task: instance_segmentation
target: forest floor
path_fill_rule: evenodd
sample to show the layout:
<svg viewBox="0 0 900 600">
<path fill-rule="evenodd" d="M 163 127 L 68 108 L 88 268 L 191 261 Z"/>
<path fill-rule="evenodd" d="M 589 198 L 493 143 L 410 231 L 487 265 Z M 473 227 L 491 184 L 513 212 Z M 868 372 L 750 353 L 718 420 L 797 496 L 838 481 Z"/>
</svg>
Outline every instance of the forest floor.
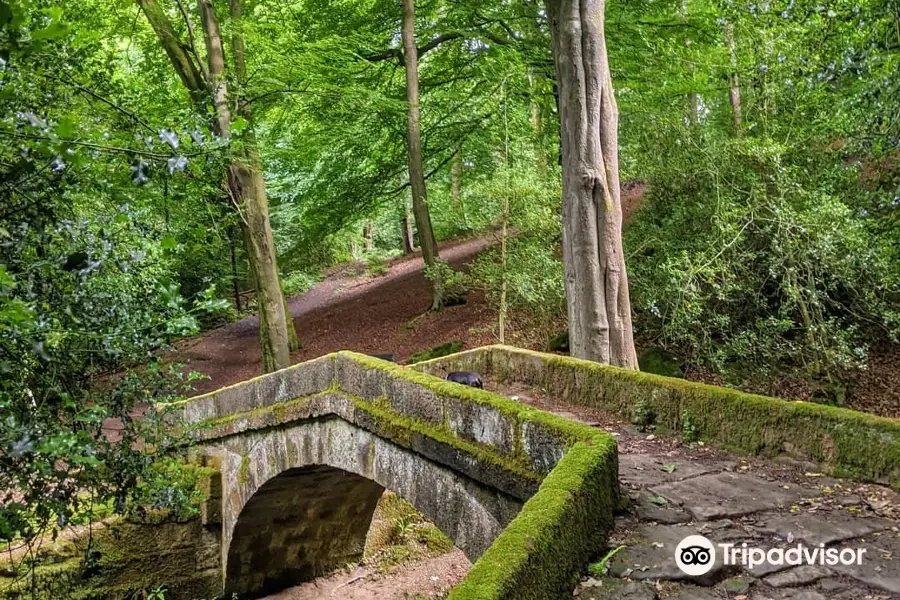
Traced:
<svg viewBox="0 0 900 600">
<path fill-rule="evenodd" d="M 341 265 L 326 272 L 324 279 L 304 294 L 288 299 L 288 305 L 304 347 L 290 356 L 293 364 L 340 350 L 350 350 L 372 354 L 392 353 L 398 361 L 403 361 L 412 353 L 451 341 L 462 340 L 469 347 L 491 342 L 490 336 L 477 330 L 491 319 L 481 292 L 470 292 L 467 304 L 447 308 L 440 312 L 426 314 L 430 301 L 429 285 L 424 276 L 421 255 L 417 253 L 390 261 L 383 276 L 367 272 L 365 260 Z M 258 317 L 250 317 L 180 343 L 173 358 L 210 378 L 196 382 L 196 393 L 203 393 L 257 376 L 260 372 L 260 353 L 258 343 Z M 441 243 L 441 257 L 457 269 L 463 268 L 495 240 L 492 236 Z"/>
</svg>

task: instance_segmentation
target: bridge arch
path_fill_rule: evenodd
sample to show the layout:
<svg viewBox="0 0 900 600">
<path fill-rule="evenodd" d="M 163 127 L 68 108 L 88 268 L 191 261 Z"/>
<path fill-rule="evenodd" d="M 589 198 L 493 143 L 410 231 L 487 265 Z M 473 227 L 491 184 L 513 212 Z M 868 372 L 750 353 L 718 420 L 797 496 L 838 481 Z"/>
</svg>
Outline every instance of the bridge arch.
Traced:
<svg viewBox="0 0 900 600">
<path fill-rule="evenodd" d="M 407 500 L 452 539 L 472 560 L 481 555 L 518 512 L 524 500 L 499 491 L 340 418 L 332 417 L 284 427 L 250 432 L 227 439 L 207 451 L 220 457 L 223 479 L 222 554 L 225 597 L 235 592 L 242 598 L 266 595 L 332 571 L 360 558 L 377 501 L 386 488 Z"/>
</svg>

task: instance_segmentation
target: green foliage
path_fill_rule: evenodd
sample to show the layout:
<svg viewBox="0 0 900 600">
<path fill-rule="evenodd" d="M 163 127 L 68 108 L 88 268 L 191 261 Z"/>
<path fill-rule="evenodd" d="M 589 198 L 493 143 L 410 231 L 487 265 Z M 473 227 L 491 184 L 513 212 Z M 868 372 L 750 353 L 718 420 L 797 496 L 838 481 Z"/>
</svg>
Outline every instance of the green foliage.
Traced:
<svg viewBox="0 0 900 600">
<path fill-rule="evenodd" d="M 376 255 L 366 257 L 367 267 L 367 272 L 374 277 L 384 276 L 388 271 L 388 267 L 385 260 L 381 257 Z"/>
<path fill-rule="evenodd" d="M 656 415 L 655 411 L 649 403 L 642 399 L 636 402 L 633 409 L 632 423 L 640 432 L 645 432 L 653 428 L 656 419 Z"/>
<path fill-rule="evenodd" d="M 895 299 L 900 298 L 896 265 L 892 263 L 889 248 L 835 185 L 834 178 L 852 177 L 854 168 L 841 166 L 834 158 L 803 152 L 801 156 L 832 164 L 833 176 L 810 179 L 808 169 L 798 166 L 795 153 L 780 144 L 744 140 L 709 148 L 688 177 L 682 171 L 662 172 L 653 180 L 651 193 L 625 236 L 632 274 L 634 304 L 644 333 L 695 361 L 705 364 L 739 382 L 749 377 L 773 378 L 786 372 L 831 382 L 866 359 L 867 341 L 885 336 L 896 339 L 900 326 Z"/>
<path fill-rule="evenodd" d="M 595 577 L 604 577 L 607 573 L 609 562 L 617 553 L 626 547 L 625 545 L 621 545 L 609 550 L 599 562 L 588 564 L 588 573 Z"/>
<path fill-rule="evenodd" d="M 39 1 L 0 5 L 2 46 L 0 109 L 9 117 L 0 124 L 0 326 L 0 486 L 6 496 L 0 508 L 0 541 L 30 546 L 70 525 L 154 507 L 190 511 L 196 499 L 193 478 L 176 466 L 178 439 L 165 434 L 158 404 L 180 398 L 199 375 L 161 361 L 155 353 L 177 338 L 198 332 L 202 321 L 228 304 L 217 296 L 218 279 L 202 276 L 203 269 L 188 267 L 217 236 L 205 228 L 220 215 L 214 210 L 199 212 L 187 202 L 187 190 L 208 192 L 204 185 L 186 181 L 180 173 L 195 166 L 187 155 L 215 166 L 219 142 L 208 148 L 183 131 L 173 134 L 171 120 L 180 114 L 166 105 L 142 116 L 113 102 L 100 102 L 104 94 L 129 88 L 139 78 L 149 86 L 154 80 L 119 68 L 123 65 L 99 30 L 116 25 L 117 18 L 105 11 L 97 23 L 90 3 L 79 8 L 92 19 L 89 26 L 67 7 Z M 132 106 L 143 106 L 141 97 Z"/>
<path fill-rule="evenodd" d="M 411 365 L 420 362 L 453 354 L 460 351 L 464 345 L 464 341 L 454 341 L 436 346 L 432 348 L 411 354 L 407 360 L 407 364 Z"/>
<path fill-rule="evenodd" d="M 697 429 L 691 417 L 691 414 L 689 410 L 685 409 L 682 413 L 681 417 L 682 425 L 682 441 L 687 444 L 690 444 L 698 441 L 698 434 Z"/>
<path fill-rule="evenodd" d="M 444 292 L 445 300 L 446 305 L 460 304 L 464 302 L 468 292 L 470 277 L 465 273 L 454 269 L 445 261 L 441 259 L 437 259 L 433 264 L 425 266 L 425 275 L 428 280 L 439 282 Z"/>
<path fill-rule="evenodd" d="M 282 290 L 285 296 L 293 296 L 302 294 L 314 286 L 318 282 L 319 278 L 307 272 L 298 270 L 281 279 Z"/>
</svg>

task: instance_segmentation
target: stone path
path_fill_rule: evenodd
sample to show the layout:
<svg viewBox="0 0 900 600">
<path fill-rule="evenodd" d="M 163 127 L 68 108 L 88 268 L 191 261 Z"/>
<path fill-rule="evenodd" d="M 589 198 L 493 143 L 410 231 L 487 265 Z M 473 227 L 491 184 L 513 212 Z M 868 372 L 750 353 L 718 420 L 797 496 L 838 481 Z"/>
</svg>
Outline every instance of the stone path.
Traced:
<svg viewBox="0 0 900 600">
<path fill-rule="evenodd" d="M 602 412 L 568 405 L 542 395 L 539 391 L 519 386 L 502 386 L 489 381 L 486 387 L 509 397 L 600 427 L 618 437 L 620 456 L 620 485 L 629 505 L 618 518 L 610 540 L 610 548 L 622 547 L 608 562 L 606 575 L 584 579 L 574 594 L 579 600 L 708 600 L 732 598 L 736 600 L 900 600 L 900 495 L 887 488 L 831 478 L 816 472 L 816 466 L 787 459 L 773 460 L 740 457 L 702 446 L 640 432 Z M 810 550 L 821 548 L 866 548 L 861 565 L 852 566 L 804 565 L 800 566 L 761 564 L 753 568 L 725 563 L 719 543 L 765 549 L 797 547 L 798 543 Z M 714 566 L 707 574 L 697 577 L 684 574 L 675 563 L 675 548 L 684 537 L 697 534 L 707 537 L 718 548 Z"/>
</svg>

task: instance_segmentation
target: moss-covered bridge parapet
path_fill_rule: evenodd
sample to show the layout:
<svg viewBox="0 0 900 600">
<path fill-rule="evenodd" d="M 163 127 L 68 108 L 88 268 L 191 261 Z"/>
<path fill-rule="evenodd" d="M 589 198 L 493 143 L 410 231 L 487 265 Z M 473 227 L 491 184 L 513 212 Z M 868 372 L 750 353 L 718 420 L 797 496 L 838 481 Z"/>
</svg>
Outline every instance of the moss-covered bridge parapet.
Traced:
<svg viewBox="0 0 900 600">
<path fill-rule="evenodd" d="M 652 416 L 662 432 L 682 432 L 686 418 L 700 439 L 723 448 L 751 455 L 771 455 L 785 454 L 819 463 L 824 471 L 834 475 L 881 483 L 900 489 L 900 421 L 836 407 L 798 401 L 790 401 L 739 392 L 735 390 L 620 369 L 563 356 L 536 352 L 500 345 L 483 347 L 418 364 L 412 368 L 437 376 L 453 370 L 476 371 L 500 381 L 516 382 L 537 388 L 549 395 L 573 404 L 597 408 L 631 421 L 637 411 Z"/>
<path fill-rule="evenodd" d="M 248 597 L 271 592 L 342 566 L 359 557 L 375 503 L 383 488 L 391 489 L 408 500 L 452 538 L 476 563 L 467 578 L 452 591 L 451 599 L 551 599 L 568 597 L 580 569 L 603 546 L 617 500 L 617 465 L 615 441 L 608 434 L 481 390 L 465 387 L 364 355 L 343 351 L 183 402 L 175 414 L 192 427 L 196 456 L 221 471 L 220 499 L 208 502 L 203 511 L 205 525 L 221 529 L 221 595 L 235 592 Z"/>
</svg>

